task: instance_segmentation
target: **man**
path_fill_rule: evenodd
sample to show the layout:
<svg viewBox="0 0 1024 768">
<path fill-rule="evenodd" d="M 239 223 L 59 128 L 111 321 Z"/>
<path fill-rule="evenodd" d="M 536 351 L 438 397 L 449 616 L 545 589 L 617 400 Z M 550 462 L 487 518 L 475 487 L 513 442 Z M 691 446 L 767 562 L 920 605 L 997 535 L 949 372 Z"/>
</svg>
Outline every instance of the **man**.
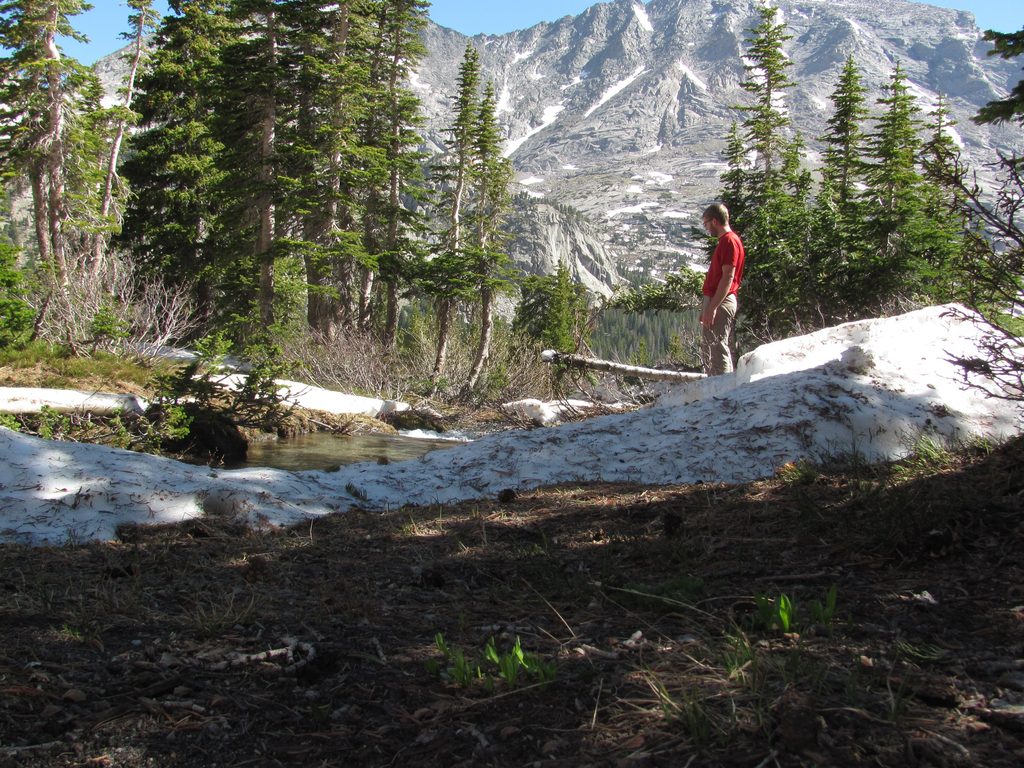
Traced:
<svg viewBox="0 0 1024 768">
<path fill-rule="evenodd" d="M 701 358 L 705 374 L 718 375 L 733 371 L 731 351 L 737 310 L 737 293 L 742 279 L 745 256 L 744 246 L 740 238 L 730 227 L 728 209 L 722 203 L 714 203 L 703 212 L 703 225 L 708 233 L 719 239 L 703 285 L 703 296 L 700 323 L 702 327 Z"/>
</svg>

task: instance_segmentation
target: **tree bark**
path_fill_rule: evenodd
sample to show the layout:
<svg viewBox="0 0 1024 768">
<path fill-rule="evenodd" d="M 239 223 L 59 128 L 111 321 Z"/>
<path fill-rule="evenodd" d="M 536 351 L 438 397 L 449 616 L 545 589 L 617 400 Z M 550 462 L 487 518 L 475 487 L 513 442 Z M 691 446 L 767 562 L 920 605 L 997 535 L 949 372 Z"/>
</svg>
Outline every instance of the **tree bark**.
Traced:
<svg viewBox="0 0 1024 768">
<path fill-rule="evenodd" d="M 654 380 L 679 382 L 696 380 L 706 378 L 706 374 L 664 370 L 628 365 L 595 358 L 588 358 L 580 355 L 556 352 L 551 350 L 547 350 L 542 353 L 542 361 L 552 363 L 561 364 L 576 368 L 584 368 Z"/>
</svg>

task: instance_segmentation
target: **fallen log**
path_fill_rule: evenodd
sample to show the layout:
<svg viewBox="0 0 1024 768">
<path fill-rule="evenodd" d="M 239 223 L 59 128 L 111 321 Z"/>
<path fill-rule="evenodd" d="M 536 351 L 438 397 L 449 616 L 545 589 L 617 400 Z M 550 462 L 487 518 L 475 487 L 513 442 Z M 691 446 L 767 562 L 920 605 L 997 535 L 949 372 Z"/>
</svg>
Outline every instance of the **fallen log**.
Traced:
<svg viewBox="0 0 1024 768">
<path fill-rule="evenodd" d="M 590 358 L 576 354 L 562 353 L 552 350 L 546 350 L 541 353 L 542 362 L 556 363 L 578 368 L 584 368 L 615 373 L 621 375 L 661 381 L 687 382 L 705 378 L 705 374 L 656 369 L 623 364 L 595 358 Z"/>
<path fill-rule="evenodd" d="M 118 412 L 137 414 L 144 413 L 149 403 L 136 395 L 36 388 L 14 387 L 0 387 L 0 413 L 15 414 L 39 413 L 44 406 L 61 413 L 88 412 L 99 415 L 111 415 Z"/>
</svg>

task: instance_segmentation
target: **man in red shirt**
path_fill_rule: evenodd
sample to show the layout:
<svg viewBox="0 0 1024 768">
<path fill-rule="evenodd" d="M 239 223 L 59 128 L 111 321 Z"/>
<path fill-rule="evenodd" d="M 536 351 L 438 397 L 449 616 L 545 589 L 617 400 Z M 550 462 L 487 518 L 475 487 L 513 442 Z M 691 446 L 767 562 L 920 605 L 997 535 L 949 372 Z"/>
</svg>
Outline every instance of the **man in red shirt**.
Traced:
<svg viewBox="0 0 1024 768">
<path fill-rule="evenodd" d="M 709 206 L 703 213 L 703 224 L 707 232 L 719 239 L 703 285 L 703 298 L 700 322 L 702 327 L 701 358 L 705 373 L 711 376 L 733 371 L 732 354 L 733 339 L 737 307 L 737 293 L 742 279 L 745 256 L 744 246 L 739 236 L 730 228 L 728 208 L 720 202 Z"/>
</svg>

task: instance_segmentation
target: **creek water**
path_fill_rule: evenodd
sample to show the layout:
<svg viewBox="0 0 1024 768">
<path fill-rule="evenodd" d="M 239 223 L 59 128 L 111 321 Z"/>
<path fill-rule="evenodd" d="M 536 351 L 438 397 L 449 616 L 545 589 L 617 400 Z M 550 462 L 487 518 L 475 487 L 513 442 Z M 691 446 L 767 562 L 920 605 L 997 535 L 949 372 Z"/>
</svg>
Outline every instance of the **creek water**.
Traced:
<svg viewBox="0 0 1024 768">
<path fill-rule="evenodd" d="M 329 433 L 313 433 L 286 439 L 249 443 L 247 462 L 234 466 L 239 467 L 270 467 L 294 471 L 334 469 L 341 465 L 385 459 L 390 462 L 416 458 L 430 451 L 449 448 L 464 444 L 460 441 L 392 435 L 369 434 L 361 435 L 336 435 Z"/>
</svg>

